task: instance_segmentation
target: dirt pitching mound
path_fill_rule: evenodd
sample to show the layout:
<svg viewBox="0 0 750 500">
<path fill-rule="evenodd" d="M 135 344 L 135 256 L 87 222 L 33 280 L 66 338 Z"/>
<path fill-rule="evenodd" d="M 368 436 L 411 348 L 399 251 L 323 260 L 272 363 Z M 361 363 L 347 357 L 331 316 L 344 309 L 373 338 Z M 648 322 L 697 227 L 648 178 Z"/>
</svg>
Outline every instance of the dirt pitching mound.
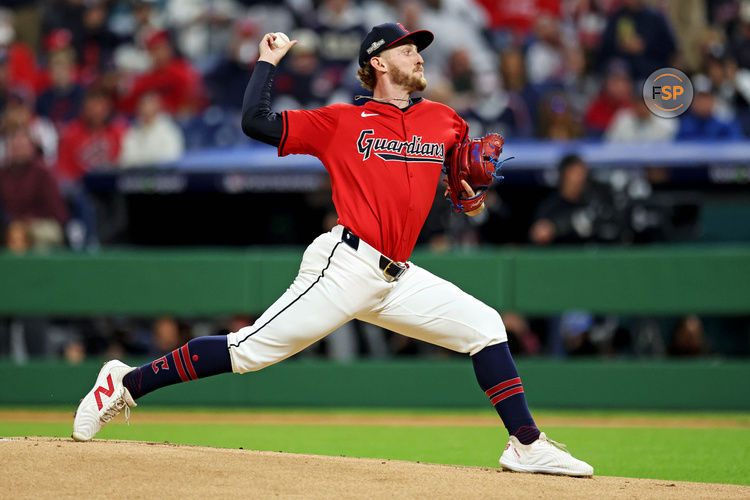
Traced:
<svg viewBox="0 0 750 500">
<path fill-rule="evenodd" d="M 511 473 L 494 469 L 414 463 L 401 461 L 308 455 L 125 441 L 97 440 L 86 443 L 76 443 L 69 439 L 39 437 L 29 438 L 0 438 L 0 481 L 3 485 L 3 496 L 9 498 L 58 498 L 62 497 L 109 498 L 244 497 L 263 498 L 271 496 L 317 498 L 343 497 L 382 498 L 450 497 L 455 498 L 495 498 L 511 496 L 515 499 L 540 498 L 746 498 L 750 497 L 750 487 L 728 485 L 607 477 L 597 477 L 586 479 Z"/>
</svg>

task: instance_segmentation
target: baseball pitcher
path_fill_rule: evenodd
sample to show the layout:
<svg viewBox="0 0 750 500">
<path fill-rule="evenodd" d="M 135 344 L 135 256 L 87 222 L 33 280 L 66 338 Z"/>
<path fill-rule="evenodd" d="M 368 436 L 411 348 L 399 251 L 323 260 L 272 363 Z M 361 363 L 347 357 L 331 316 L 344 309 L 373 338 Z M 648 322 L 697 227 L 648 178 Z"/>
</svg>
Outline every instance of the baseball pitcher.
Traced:
<svg viewBox="0 0 750 500">
<path fill-rule="evenodd" d="M 478 382 L 508 429 L 509 441 L 499 460 L 503 469 L 591 477 L 594 468 L 572 456 L 538 429 L 528 409 L 522 384 L 508 348 L 506 332 L 499 313 L 453 285 L 408 260 L 429 210 L 443 171 L 448 175 L 446 194 L 455 211 L 472 216 L 483 211 L 486 189 L 498 174 L 503 143 L 498 135 L 468 140 L 468 125 L 450 107 L 411 95 L 426 88 L 421 51 L 433 42 L 433 33 L 423 30 L 410 32 L 398 23 L 387 23 L 373 27 L 361 44 L 358 75 L 363 87 L 373 93 L 364 105 L 336 104 L 313 110 L 270 111 L 270 93 L 276 65 L 296 43 L 279 34 L 266 34 L 260 43 L 260 57 L 244 94 L 242 128 L 249 137 L 278 147 L 278 155 L 311 154 L 319 158 L 330 176 L 339 225 L 316 238 L 305 250 L 299 272 L 289 289 L 252 324 L 226 336 L 200 337 L 144 366 L 134 368 L 114 359 L 104 365 L 92 389 L 77 408 L 72 437 L 87 442 L 115 415 L 136 405 L 136 399 L 160 387 L 226 372 L 244 373 L 259 370 L 298 352 L 354 318 L 471 356 Z"/>
</svg>

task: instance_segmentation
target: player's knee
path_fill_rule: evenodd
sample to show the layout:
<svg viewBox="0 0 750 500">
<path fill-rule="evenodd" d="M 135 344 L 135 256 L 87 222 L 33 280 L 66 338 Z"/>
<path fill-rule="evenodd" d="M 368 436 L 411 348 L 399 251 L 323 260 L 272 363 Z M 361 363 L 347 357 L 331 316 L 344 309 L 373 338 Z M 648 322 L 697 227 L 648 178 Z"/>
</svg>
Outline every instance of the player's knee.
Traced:
<svg viewBox="0 0 750 500">
<path fill-rule="evenodd" d="M 504 333 L 505 329 L 501 316 L 497 311 L 490 307 L 486 306 L 481 317 L 481 329 L 486 335 L 495 336 L 501 332 Z"/>
<path fill-rule="evenodd" d="M 487 306 L 478 320 L 477 327 L 477 336 L 467 352 L 472 355 L 488 346 L 503 342 L 507 342 L 507 334 L 503 323 L 499 313 L 495 310 Z"/>
</svg>

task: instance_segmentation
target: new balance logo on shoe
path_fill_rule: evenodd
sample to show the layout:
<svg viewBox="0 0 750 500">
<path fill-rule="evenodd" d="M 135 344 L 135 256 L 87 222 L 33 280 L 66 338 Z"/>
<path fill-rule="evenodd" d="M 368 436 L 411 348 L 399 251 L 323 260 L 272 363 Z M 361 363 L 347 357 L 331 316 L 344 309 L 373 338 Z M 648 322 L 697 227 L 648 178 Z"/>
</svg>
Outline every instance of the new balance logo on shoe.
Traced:
<svg viewBox="0 0 750 500">
<path fill-rule="evenodd" d="M 103 394 L 108 397 L 111 397 L 114 391 L 114 387 L 111 375 L 110 373 L 107 377 L 107 381 L 108 387 L 106 388 L 102 386 L 97 387 L 94 392 L 95 399 L 99 410 L 101 410 L 103 407 L 100 394 Z"/>
<path fill-rule="evenodd" d="M 89 441 L 97 434 L 102 427 L 123 410 L 128 421 L 130 407 L 137 406 L 129 392 L 122 384 L 123 377 L 134 369 L 118 360 L 112 360 L 104 364 L 98 375 L 94 386 L 81 401 L 76 411 L 74 419 L 72 438 L 77 441 Z"/>
</svg>

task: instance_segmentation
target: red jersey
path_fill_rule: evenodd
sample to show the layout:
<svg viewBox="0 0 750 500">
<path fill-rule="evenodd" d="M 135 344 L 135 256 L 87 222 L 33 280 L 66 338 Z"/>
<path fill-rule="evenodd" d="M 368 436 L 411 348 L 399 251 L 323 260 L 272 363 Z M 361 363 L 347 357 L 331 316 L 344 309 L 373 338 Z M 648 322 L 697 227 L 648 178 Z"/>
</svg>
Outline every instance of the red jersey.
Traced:
<svg viewBox="0 0 750 500">
<path fill-rule="evenodd" d="M 426 100 L 420 100 L 403 110 L 391 104 L 370 101 L 363 106 L 337 104 L 313 110 L 283 111 L 284 130 L 279 147 L 279 156 L 296 153 L 313 155 L 319 158 L 329 173 L 339 222 L 386 256 L 398 261 L 406 261 L 414 248 L 419 234 L 432 205 L 446 152 L 455 144 L 465 139 L 468 133 L 468 125 L 448 106 Z"/>
<path fill-rule="evenodd" d="M 495 29 L 505 29 L 529 33 L 532 29 L 537 19 L 543 15 L 550 15 L 560 19 L 561 13 L 561 0 L 516 0 L 509 2 L 502 0 L 479 0 L 478 2 L 488 13 L 490 20 L 490 26 Z"/>
<path fill-rule="evenodd" d="M 120 105 L 123 110 L 129 113 L 134 112 L 139 100 L 145 93 L 152 92 L 158 93 L 162 100 L 162 104 L 165 110 L 173 114 L 202 105 L 202 90 L 200 77 L 196 71 L 187 61 L 180 59 L 173 59 L 163 68 L 155 69 L 137 78 L 131 91 L 122 101 Z"/>
<path fill-rule="evenodd" d="M 34 52 L 29 46 L 21 42 L 12 42 L 8 48 L 8 80 L 11 86 L 19 86 L 24 87 L 33 92 L 37 92 L 36 84 L 38 69 L 36 64 Z"/>
<path fill-rule="evenodd" d="M 617 112 L 621 109 L 631 107 L 631 101 L 626 101 L 618 100 L 608 96 L 607 94 L 602 93 L 595 98 L 585 113 L 584 122 L 587 127 L 595 131 L 604 132 L 608 127 Z"/>
<path fill-rule="evenodd" d="M 65 179 L 76 180 L 94 167 L 109 166 L 116 164 L 119 157 L 122 139 L 127 129 L 127 125 L 122 121 L 115 119 L 102 128 L 94 130 L 88 127 L 83 120 L 77 120 L 69 124 L 64 130 L 59 141 L 57 170 L 59 175 Z"/>
</svg>

